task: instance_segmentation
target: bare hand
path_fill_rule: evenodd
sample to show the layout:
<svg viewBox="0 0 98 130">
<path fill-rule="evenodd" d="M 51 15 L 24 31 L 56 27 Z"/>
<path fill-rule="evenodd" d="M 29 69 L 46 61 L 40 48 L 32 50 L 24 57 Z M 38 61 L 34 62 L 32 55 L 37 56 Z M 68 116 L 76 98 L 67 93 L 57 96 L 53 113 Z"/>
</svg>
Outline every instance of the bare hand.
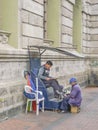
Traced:
<svg viewBox="0 0 98 130">
<path fill-rule="evenodd" d="M 47 82 L 48 81 L 52 78 L 46 78 Z"/>
</svg>

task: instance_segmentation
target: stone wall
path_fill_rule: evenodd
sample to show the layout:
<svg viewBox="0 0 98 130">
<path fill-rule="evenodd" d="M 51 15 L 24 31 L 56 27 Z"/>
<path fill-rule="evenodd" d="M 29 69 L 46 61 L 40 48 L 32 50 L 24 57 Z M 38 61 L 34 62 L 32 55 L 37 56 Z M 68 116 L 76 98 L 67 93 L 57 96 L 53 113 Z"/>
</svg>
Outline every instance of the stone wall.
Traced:
<svg viewBox="0 0 98 130">
<path fill-rule="evenodd" d="M 98 62 L 97 58 L 92 58 L 94 59 L 90 59 L 89 65 L 88 78 L 88 86 L 98 86 Z"/>
<path fill-rule="evenodd" d="M 5 116 L 8 116 L 15 115 L 21 111 L 23 111 L 24 105 L 24 98 L 23 93 L 25 82 L 26 84 L 23 74 L 24 70 L 29 70 L 29 66 L 28 53 L 25 51 L 19 50 L 21 51 L 16 50 L 7 49 L 3 50 L 0 50 L 0 119 Z"/>
</svg>

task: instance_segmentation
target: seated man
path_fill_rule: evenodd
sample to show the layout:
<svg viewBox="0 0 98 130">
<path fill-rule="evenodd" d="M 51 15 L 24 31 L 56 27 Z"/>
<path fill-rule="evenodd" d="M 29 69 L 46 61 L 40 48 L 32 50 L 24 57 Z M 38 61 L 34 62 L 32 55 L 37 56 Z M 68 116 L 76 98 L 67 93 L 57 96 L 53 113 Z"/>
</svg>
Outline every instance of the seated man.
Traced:
<svg viewBox="0 0 98 130">
<path fill-rule="evenodd" d="M 65 96 L 61 104 L 60 109 L 62 112 L 66 112 L 70 110 L 70 106 L 75 106 L 80 107 L 82 100 L 81 90 L 79 84 L 78 86 L 76 78 L 71 78 L 69 82 L 72 86 L 70 94 Z"/>
<path fill-rule="evenodd" d="M 51 61 L 47 61 L 44 65 L 43 64 L 39 70 L 38 75 L 38 76 L 43 82 L 46 86 L 47 87 L 48 86 L 53 87 L 54 92 L 54 96 L 57 98 L 61 95 L 63 94 L 61 93 L 63 88 L 63 86 L 59 85 L 58 81 L 55 79 L 49 76 L 50 68 L 52 67 L 53 63 Z"/>
</svg>

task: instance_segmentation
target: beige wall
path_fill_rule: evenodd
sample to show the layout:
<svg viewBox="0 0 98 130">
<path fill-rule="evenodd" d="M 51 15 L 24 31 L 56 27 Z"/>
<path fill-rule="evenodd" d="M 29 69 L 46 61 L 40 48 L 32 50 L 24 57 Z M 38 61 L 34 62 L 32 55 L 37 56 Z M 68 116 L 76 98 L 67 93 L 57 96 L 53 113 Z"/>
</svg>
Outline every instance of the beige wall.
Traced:
<svg viewBox="0 0 98 130">
<path fill-rule="evenodd" d="M 0 14 L 1 19 L 0 23 L 1 23 L 0 29 L 8 32 L 12 34 L 10 36 L 9 39 L 9 44 L 17 48 L 18 48 L 18 10 L 17 12 L 18 8 L 18 0 L 13 0 L 15 1 L 11 0 L 7 0 L 9 1 L 4 0 L 0 0 L 1 5 L 0 3 L 1 8 L 0 9 L 1 9 Z"/>
</svg>

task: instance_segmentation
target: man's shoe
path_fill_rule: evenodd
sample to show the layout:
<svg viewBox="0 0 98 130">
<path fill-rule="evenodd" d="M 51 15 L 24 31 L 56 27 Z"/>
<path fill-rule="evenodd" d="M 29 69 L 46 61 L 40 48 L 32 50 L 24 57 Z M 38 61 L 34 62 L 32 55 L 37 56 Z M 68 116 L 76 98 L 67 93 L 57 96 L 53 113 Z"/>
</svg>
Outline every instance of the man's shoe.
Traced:
<svg viewBox="0 0 98 130">
<path fill-rule="evenodd" d="M 57 90 L 56 89 L 56 93 L 59 95 L 63 94 L 61 93 L 63 92 L 61 92 Z"/>
<path fill-rule="evenodd" d="M 57 110 L 58 113 L 62 112 L 60 111 L 62 110 Z"/>
<path fill-rule="evenodd" d="M 62 109 L 61 113 L 67 113 L 67 111 L 63 110 Z"/>
<path fill-rule="evenodd" d="M 54 98 L 59 98 L 59 95 L 55 95 Z"/>
</svg>

